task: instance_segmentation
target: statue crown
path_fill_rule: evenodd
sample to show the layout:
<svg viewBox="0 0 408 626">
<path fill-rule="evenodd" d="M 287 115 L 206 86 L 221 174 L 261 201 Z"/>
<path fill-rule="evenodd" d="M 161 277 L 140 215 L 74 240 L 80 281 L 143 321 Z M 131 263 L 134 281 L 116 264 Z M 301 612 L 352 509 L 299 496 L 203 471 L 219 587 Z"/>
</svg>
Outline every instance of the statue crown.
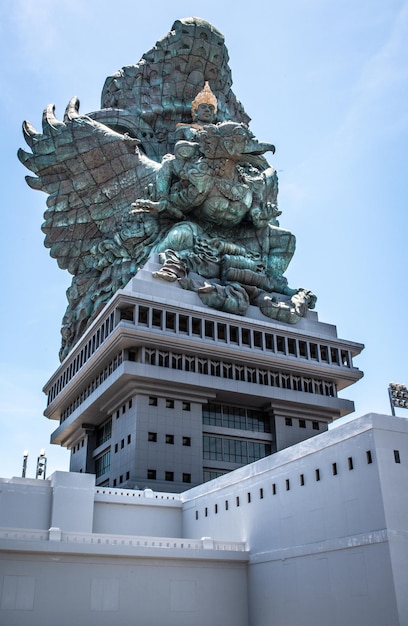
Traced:
<svg viewBox="0 0 408 626">
<path fill-rule="evenodd" d="M 200 104 L 211 104 L 214 108 L 214 113 L 218 112 L 217 111 L 217 99 L 211 89 L 208 81 L 206 81 L 204 87 L 197 95 L 193 101 L 191 109 L 193 117 L 195 112 Z"/>
</svg>

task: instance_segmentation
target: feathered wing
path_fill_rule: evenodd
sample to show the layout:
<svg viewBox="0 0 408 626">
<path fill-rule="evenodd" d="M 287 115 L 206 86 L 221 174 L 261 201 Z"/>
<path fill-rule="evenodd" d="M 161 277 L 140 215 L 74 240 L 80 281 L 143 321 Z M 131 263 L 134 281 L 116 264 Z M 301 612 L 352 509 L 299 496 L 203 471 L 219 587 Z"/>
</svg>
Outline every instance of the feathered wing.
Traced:
<svg viewBox="0 0 408 626">
<path fill-rule="evenodd" d="M 95 256 L 92 249 L 106 239 L 120 231 L 128 219 L 131 203 L 143 194 L 144 187 L 152 180 L 157 164 L 138 153 L 136 140 L 116 132 L 104 125 L 78 113 L 79 102 L 75 97 L 68 105 L 63 122 L 56 119 L 52 105 L 45 109 L 43 117 L 43 133 L 37 133 L 30 123 L 24 121 L 23 128 L 25 139 L 33 153 L 28 153 L 20 149 L 18 155 L 21 162 L 37 176 L 26 176 L 28 186 L 49 193 L 43 228 L 45 235 L 45 246 L 49 248 L 51 256 L 57 259 L 59 266 L 75 275 L 88 271 L 95 263 Z"/>
<path fill-rule="evenodd" d="M 63 122 L 56 119 L 53 106 L 46 107 L 43 117 L 43 132 L 38 134 L 28 121 L 23 124 L 24 137 L 32 152 L 18 151 L 19 160 L 37 176 L 26 176 L 28 186 L 48 193 L 47 208 L 42 228 L 45 235 L 45 246 L 49 248 L 51 256 L 57 259 L 59 266 L 75 276 L 68 292 L 69 305 L 63 321 L 63 345 L 61 356 L 65 355 L 84 329 L 118 288 L 123 287 L 147 257 L 158 234 L 156 218 L 147 216 L 141 223 L 130 216 L 131 203 L 145 194 L 145 189 L 154 179 L 158 164 L 144 156 L 137 148 L 138 141 L 115 131 L 87 116 L 79 115 L 79 100 L 75 98 L 68 103 Z"/>
</svg>

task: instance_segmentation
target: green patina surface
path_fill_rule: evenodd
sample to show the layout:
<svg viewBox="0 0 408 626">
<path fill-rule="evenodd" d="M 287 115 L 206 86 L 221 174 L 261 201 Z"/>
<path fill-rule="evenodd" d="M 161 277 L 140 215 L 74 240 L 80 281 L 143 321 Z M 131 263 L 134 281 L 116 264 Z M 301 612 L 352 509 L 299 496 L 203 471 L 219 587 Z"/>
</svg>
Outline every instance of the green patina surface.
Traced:
<svg viewBox="0 0 408 626">
<path fill-rule="evenodd" d="M 103 89 L 101 110 L 85 115 L 79 114 L 79 101 L 74 97 L 68 105 L 63 122 L 56 119 L 52 105 L 44 111 L 42 133 L 38 133 L 27 121 L 22 127 L 31 152 L 19 150 L 19 159 L 36 175 L 27 177 L 27 184 L 48 194 L 44 225 L 45 243 L 61 268 L 68 270 L 74 277 L 68 292 L 68 307 L 63 319 L 61 359 L 65 356 L 116 290 L 123 287 L 152 254 L 158 253 L 163 267 L 152 275 L 156 280 L 177 281 L 183 288 L 195 291 L 205 305 L 243 316 L 250 304 L 257 305 L 266 316 L 287 323 L 296 323 L 316 303 L 314 293 L 304 289 L 290 289 L 284 274 L 295 250 L 295 236 L 278 223 L 278 178 L 264 155 L 274 152 L 274 145 L 256 140 L 249 128 L 249 118 L 231 90 L 232 80 L 223 36 L 208 23 L 195 17 L 176 21 L 168 35 L 158 42 L 136 65 L 125 67 L 107 80 Z"/>
</svg>

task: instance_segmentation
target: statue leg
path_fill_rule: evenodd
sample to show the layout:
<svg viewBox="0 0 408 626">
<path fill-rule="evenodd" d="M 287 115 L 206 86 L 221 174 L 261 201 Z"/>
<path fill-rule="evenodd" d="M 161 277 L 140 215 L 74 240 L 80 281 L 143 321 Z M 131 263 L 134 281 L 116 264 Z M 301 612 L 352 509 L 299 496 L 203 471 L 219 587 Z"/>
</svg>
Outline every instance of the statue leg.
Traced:
<svg viewBox="0 0 408 626">
<path fill-rule="evenodd" d="M 296 238 L 290 231 L 276 227 L 270 224 L 268 227 L 268 256 L 267 261 L 268 273 L 272 275 L 282 275 L 286 270 L 294 254 L 296 246 Z"/>
</svg>

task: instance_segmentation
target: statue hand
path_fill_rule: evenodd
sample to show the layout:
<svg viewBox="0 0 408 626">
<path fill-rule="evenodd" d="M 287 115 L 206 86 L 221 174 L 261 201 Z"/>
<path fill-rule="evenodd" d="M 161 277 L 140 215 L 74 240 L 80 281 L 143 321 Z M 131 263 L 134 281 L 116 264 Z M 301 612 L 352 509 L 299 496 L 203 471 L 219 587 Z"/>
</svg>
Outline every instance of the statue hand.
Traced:
<svg viewBox="0 0 408 626">
<path fill-rule="evenodd" d="M 172 205 L 167 201 L 163 199 L 158 201 L 154 201 L 147 199 L 137 199 L 131 206 L 135 208 L 130 211 L 130 215 L 138 215 L 142 213 L 149 213 L 152 215 L 157 215 L 164 212 L 178 219 L 184 219 L 184 213 L 176 207 Z"/>
<path fill-rule="evenodd" d="M 130 212 L 131 215 L 136 215 L 142 213 L 151 213 L 152 215 L 156 215 L 164 209 L 161 206 L 161 201 L 154 201 L 147 199 L 138 199 L 130 206 L 134 207 Z"/>
</svg>

